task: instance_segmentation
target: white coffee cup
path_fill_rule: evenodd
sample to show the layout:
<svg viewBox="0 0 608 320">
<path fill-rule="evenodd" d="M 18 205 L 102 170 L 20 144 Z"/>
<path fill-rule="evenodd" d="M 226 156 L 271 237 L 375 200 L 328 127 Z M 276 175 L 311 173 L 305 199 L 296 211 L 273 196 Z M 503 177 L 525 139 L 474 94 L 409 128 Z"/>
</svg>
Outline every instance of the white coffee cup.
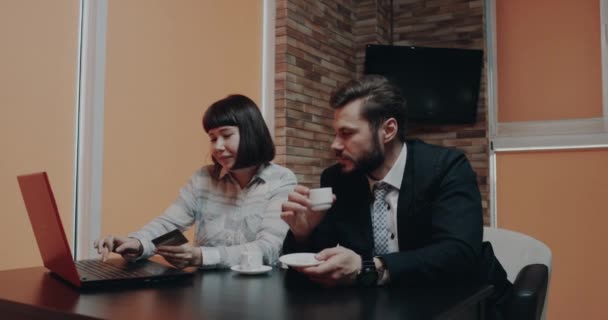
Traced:
<svg viewBox="0 0 608 320">
<path fill-rule="evenodd" d="M 332 205 L 333 201 L 333 195 L 331 186 L 324 188 L 309 189 L 309 199 L 311 203 L 311 209 L 317 211 L 321 211 L 329 209 Z"/>
<path fill-rule="evenodd" d="M 248 251 L 244 251 L 241 253 L 239 266 L 241 270 L 256 270 L 261 268 L 263 264 L 262 253 L 258 251 L 254 250 L 250 250 Z"/>
</svg>

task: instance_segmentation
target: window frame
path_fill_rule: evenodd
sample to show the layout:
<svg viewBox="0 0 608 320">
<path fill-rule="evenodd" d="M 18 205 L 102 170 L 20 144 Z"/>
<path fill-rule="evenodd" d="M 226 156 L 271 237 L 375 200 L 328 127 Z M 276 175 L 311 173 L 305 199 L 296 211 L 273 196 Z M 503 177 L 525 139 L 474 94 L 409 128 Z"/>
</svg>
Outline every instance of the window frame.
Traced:
<svg viewBox="0 0 608 320">
<path fill-rule="evenodd" d="M 80 0 L 80 11 L 79 42 L 76 109 L 75 165 L 74 180 L 74 210 L 73 214 L 74 226 L 72 231 L 73 243 L 73 254 L 76 259 L 86 259 L 98 256 L 97 252 L 93 247 L 93 241 L 101 236 L 102 202 L 103 154 L 106 43 L 108 0 L 87 1 L 89 0 Z M 273 137 L 274 135 L 274 125 L 275 103 L 274 96 L 275 22 L 276 0 L 263 0 L 262 42 L 261 81 L 262 112 Z"/>
<path fill-rule="evenodd" d="M 489 149 L 490 208 L 491 226 L 497 226 L 496 167 L 496 154 L 502 152 L 587 149 L 608 148 L 608 0 L 600 0 L 600 30 L 602 81 L 602 117 L 582 119 L 571 119 L 542 121 L 498 122 L 497 116 L 498 102 L 497 74 L 496 17 L 496 0 L 485 0 L 486 31 L 488 95 L 488 126 L 490 151 Z"/>
</svg>

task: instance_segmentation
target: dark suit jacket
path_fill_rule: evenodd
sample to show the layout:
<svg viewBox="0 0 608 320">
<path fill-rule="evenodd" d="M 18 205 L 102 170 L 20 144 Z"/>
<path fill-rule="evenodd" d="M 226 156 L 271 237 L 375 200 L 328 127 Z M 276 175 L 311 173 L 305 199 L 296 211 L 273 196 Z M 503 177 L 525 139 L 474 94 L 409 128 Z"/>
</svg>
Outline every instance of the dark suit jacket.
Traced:
<svg viewBox="0 0 608 320">
<path fill-rule="evenodd" d="M 455 282 L 469 282 L 476 281 L 502 284 L 506 281 L 506 274 L 490 250 L 482 250 L 482 236 L 483 228 L 481 199 L 475 174 L 462 151 L 427 144 L 419 140 L 407 141 L 407 159 L 398 202 L 397 213 L 399 252 L 381 256 L 390 273 L 391 283 L 400 283 L 410 285 L 448 285 Z M 364 257 L 371 257 L 373 250 L 373 235 L 370 208 L 373 199 L 366 176 L 360 172 L 342 173 L 339 166 L 335 165 L 322 172 L 321 181 L 322 187 L 332 187 L 337 199 L 322 221 L 312 233 L 307 244 L 297 244 L 291 232 L 287 234 L 283 248 L 284 253 L 295 252 L 317 252 L 339 244 L 356 252 Z"/>
</svg>

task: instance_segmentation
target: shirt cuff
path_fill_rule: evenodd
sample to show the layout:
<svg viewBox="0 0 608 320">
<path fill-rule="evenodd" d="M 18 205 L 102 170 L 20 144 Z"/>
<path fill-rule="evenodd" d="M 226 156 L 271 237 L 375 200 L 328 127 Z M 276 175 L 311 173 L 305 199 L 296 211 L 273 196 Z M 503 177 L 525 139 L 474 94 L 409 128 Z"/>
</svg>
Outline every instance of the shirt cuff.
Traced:
<svg viewBox="0 0 608 320">
<path fill-rule="evenodd" d="M 129 259 L 129 261 L 137 261 L 142 259 L 146 259 L 153 255 L 156 248 L 153 243 L 138 233 L 132 233 L 128 235 L 129 238 L 133 238 L 139 240 L 142 245 L 143 250 L 141 255 L 137 257 L 134 259 Z"/>
<path fill-rule="evenodd" d="M 374 257 L 381 261 L 381 269 L 376 271 L 379 271 L 379 276 L 377 281 L 377 285 L 380 286 L 387 284 L 390 280 L 390 274 L 388 269 L 384 261 L 381 257 Z"/>
<path fill-rule="evenodd" d="M 378 279 L 378 283 L 377 283 L 379 286 L 387 284 L 389 282 L 390 278 L 389 270 L 385 268 L 382 274 L 381 278 Z"/>
<path fill-rule="evenodd" d="M 202 266 L 213 266 L 219 264 L 221 260 L 220 254 L 218 249 L 214 247 L 201 247 L 202 261 L 203 262 Z"/>
</svg>

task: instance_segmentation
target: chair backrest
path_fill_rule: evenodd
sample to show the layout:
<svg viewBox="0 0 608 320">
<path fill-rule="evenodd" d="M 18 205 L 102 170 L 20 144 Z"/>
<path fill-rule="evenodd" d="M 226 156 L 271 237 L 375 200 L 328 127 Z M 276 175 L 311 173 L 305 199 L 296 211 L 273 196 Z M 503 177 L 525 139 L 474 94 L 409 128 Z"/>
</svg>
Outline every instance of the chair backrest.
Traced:
<svg viewBox="0 0 608 320">
<path fill-rule="evenodd" d="M 490 241 L 497 257 L 505 269 L 509 280 L 514 282 L 519 272 L 524 266 L 535 263 L 546 264 L 550 273 L 551 269 L 552 258 L 551 251 L 544 243 L 528 235 L 514 231 L 498 228 L 484 227 L 484 241 Z"/>
<path fill-rule="evenodd" d="M 552 256 L 550 248 L 542 242 L 528 235 L 514 231 L 498 228 L 488 227 L 484 227 L 484 240 L 491 243 L 496 256 L 505 269 L 508 278 L 511 282 L 515 282 L 518 274 L 522 268 L 528 265 L 537 263 L 546 265 L 548 268 L 550 282 L 550 278 L 552 265 Z M 542 316 L 544 320 L 547 301 L 547 294 L 545 301 Z"/>
</svg>

